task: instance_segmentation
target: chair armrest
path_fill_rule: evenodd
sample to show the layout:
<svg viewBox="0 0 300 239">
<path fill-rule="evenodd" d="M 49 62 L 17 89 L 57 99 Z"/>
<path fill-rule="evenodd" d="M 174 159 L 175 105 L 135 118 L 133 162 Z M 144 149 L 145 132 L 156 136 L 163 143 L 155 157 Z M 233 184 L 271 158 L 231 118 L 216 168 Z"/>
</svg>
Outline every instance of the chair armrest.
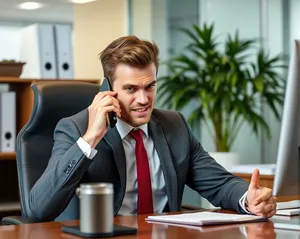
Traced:
<svg viewBox="0 0 300 239">
<path fill-rule="evenodd" d="M 181 210 L 204 210 L 206 209 L 199 207 L 201 206 L 197 206 L 188 204 L 182 204 L 181 206 Z"/>
<path fill-rule="evenodd" d="M 38 221 L 34 221 L 34 220 L 19 216 L 10 216 L 2 218 L 2 223 L 5 225 L 13 225 L 26 224 L 35 223 Z"/>
</svg>

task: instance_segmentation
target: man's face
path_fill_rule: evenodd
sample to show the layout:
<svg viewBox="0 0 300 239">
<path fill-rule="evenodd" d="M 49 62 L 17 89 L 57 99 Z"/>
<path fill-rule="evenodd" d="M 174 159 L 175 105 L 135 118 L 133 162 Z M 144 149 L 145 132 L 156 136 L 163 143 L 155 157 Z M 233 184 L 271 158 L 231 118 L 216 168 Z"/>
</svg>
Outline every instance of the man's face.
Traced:
<svg viewBox="0 0 300 239">
<path fill-rule="evenodd" d="M 121 119 L 131 125 L 135 127 L 149 122 L 154 107 L 156 92 L 156 68 L 154 62 L 145 68 L 141 69 L 129 66 L 121 63 L 117 67 L 114 75 L 113 90 L 118 93 L 117 98 L 120 104 L 121 110 Z"/>
</svg>

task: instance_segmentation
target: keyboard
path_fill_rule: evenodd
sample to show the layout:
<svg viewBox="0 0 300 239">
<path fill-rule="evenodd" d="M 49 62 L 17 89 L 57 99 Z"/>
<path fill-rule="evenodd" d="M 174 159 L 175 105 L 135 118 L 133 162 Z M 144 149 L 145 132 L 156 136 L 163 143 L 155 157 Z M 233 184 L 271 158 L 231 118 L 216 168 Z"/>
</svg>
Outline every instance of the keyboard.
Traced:
<svg viewBox="0 0 300 239">
<path fill-rule="evenodd" d="M 293 201 L 282 202 L 278 202 L 277 205 L 277 210 L 286 209 L 291 209 L 295 208 L 300 209 L 300 200 L 291 200 Z"/>
</svg>

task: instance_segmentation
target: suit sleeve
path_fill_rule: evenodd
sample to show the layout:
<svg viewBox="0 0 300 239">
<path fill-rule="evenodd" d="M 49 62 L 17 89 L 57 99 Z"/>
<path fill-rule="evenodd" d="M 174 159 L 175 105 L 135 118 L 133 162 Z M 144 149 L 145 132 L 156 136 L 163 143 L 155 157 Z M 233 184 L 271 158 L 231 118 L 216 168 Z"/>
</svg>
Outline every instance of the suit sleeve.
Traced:
<svg viewBox="0 0 300 239">
<path fill-rule="evenodd" d="M 195 137 L 186 121 L 182 115 L 181 115 L 185 123 L 188 130 L 190 145 L 190 163 L 187 184 L 201 195 L 209 201 L 215 206 L 220 207 L 226 209 L 234 210 L 241 213 L 245 213 L 242 209 L 239 204 L 240 199 L 245 193 L 248 189 L 249 184 L 240 178 L 232 174 L 226 170 L 213 159 L 203 148 L 199 141 Z"/>
<path fill-rule="evenodd" d="M 75 190 L 88 167 L 92 161 L 83 154 L 76 142 L 81 135 L 73 121 L 69 118 L 64 118 L 57 125 L 54 132 L 54 145 L 52 150 L 52 154 L 47 167 L 39 179 L 31 189 L 27 204 L 29 208 L 30 213 L 29 217 L 39 220 L 46 221 L 55 219 L 65 208 L 74 194 Z"/>
</svg>

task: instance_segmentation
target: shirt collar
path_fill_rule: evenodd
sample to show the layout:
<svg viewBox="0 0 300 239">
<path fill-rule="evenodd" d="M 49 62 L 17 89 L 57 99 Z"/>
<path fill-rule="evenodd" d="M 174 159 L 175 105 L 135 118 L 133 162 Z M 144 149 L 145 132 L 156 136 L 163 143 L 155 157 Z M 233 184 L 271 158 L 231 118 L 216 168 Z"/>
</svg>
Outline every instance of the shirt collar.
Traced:
<svg viewBox="0 0 300 239">
<path fill-rule="evenodd" d="M 116 127 L 120 135 L 122 140 L 127 136 L 132 129 L 137 128 L 141 129 L 145 134 L 148 138 L 148 125 L 147 123 L 139 126 L 138 127 L 134 127 L 125 122 L 119 118 L 117 118 L 117 120 Z"/>
</svg>

